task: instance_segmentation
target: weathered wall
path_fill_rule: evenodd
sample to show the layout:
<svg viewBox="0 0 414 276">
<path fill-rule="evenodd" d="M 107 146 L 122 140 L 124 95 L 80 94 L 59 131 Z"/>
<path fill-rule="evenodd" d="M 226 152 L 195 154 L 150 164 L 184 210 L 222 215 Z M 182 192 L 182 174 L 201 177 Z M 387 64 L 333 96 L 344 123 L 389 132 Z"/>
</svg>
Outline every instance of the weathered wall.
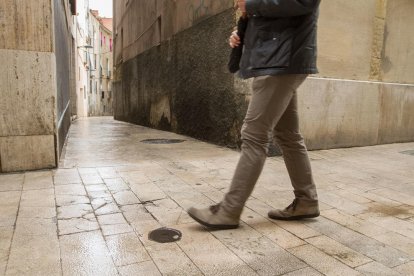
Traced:
<svg viewBox="0 0 414 276">
<path fill-rule="evenodd" d="M 58 152 L 58 140 L 62 146 L 68 126 L 68 120 L 62 119 L 58 127 L 59 118 L 65 118 L 65 108 L 69 100 L 70 83 L 69 78 L 70 74 L 69 67 L 70 45 L 66 46 L 66 42 L 72 43 L 64 34 L 68 34 L 67 29 L 59 28 L 67 24 L 67 12 L 62 6 L 62 1 L 43 0 L 34 2 L 30 1 L 18 1 L 0 0 L 0 62 L 4 71 L 0 75 L 0 172 L 6 172 L 56 167 Z M 66 30 L 61 37 L 55 37 L 54 28 L 57 32 Z M 55 21 L 54 10 L 61 11 L 58 15 L 59 22 Z M 55 54 L 53 50 L 60 48 Z"/>
<path fill-rule="evenodd" d="M 52 31 L 53 27 L 52 22 L 52 4 L 50 0 L 27 1 L 1 0 L 0 3 L 0 24 L 1 28 L 0 37 L 0 49 L 9 49 L 44 52 L 51 52 L 53 48 L 53 35 Z"/>
<path fill-rule="evenodd" d="M 413 33 L 414 19 L 414 1 L 410 0 L 387 0 L 384 40 L 382 71 L 383 71 L 382 80 L 386 82 L 408 83 L 413 84 L 414 82 L 414 39 Z"/>
<path fill-rule="evenodd" d="M 225 70 L 229 51 L 226 41 L 235 22 L 234 12 L 230 8 L 233 1 L 224 1 L 222 7 L 218 2 L 193 0 L 177 1 L 162 0 L 153 2 L 129 1 L 130 7 L 120 1 L 115 4 L 115 34 L 116 83 L 114 89 L 116 97 L 115 118 L 158 128 L 169 129 L 218 143 L 235 146 L 250 92 L 251 80 L 243 81 L 236 79 Z M 413 87 L 414 52 L 413 39 L 409 34 L 413 21 L 408 15 L 414 12 L 414 2 L 409 0 L 330 0 L 322 1 L 318 37 L 320 74 L 308 79 L 300 90 L 300 111 L 302 116 L 301 127 L 310 149 L 322 149 L 338 147 L 358 146 L 414 140 L 414 114 L 408 110 L 414 110 Z M 205 7 L 197 10 L 189 7 Z M 190 17 L 184 14 L 190 10 Z"/>
<path fill-rule="evenodd" d="M 299 90 L 300 125 L 309 149 L 326 149 L 338 147 L 364 146 L 388 143 L 413 141 L 414 135 L 414 117 L 412 111 L 414 107 L 414 85 L 402 85 L 378 82 L 359 81 L 319 78 L 309 78 Z"/>
<path fill-rule="evenodd" d="M 222 51 L 226 42 L 227 34 L 231 30 L 232 20 L 231 10 L 200 23 L 197 27 L 188 29 L 172 37 L 169 41 L 138 56 L 122 64 L 121 70 L 123 78 L 114 85 L 115 92 L 115 118 L 143 125 L 155 127 L 166 130 L 171 130 L 218 143 L 233 146 L 237 143 L 237 132 L 240 125 L 242 111 L 245 98 L 234 90 L 234 76 L 226 72 L 227 58 L 230 51 Z"/>
</svg>

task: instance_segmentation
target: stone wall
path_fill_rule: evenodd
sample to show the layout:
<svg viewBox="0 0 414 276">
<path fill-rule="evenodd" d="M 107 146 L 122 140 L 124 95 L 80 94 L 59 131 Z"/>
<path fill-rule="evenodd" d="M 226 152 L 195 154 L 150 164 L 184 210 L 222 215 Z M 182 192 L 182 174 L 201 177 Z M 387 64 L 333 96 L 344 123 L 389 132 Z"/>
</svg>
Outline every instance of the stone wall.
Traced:
<svg viewBox="0 0 414 276">
<path fill-rule="evenodd" d="M 0 172 L 6 172 L 50 168 L 55 167 L 59 155 L 58 144 L 63 145 L 63 141 L 66 135 L 68 120 L 62 119 L 66 116 L 64 111 L 69 99 L 69 81 L 61 78 L 69 77 L 68 67 L 65 71 L 58 65 L 66 62 L 67 53 L 65 49 L 60 49 L 59 54 L 55 53 L 55 37 L 54 28 L 67 25 L 66 10 L 63 6 L 63 14 L 59 14 L 62 21 L 58 24 L 53 17 L 53 11 L 60 12 L 62 7 L 61 1 L 42 0 L 38 1 L 22 1 L 0 0 L 0 63 L 3 69 L 0 80 Z M 58 47 L 62 47 L 65 41 L 56 41 Z M 58 127 L 58 121 L 65 122 L 65 127 Z M 63 70 L 65 74 L 57 77 L 57 73 L 62 74 Z"/>
<path fill-rule="evenodd" d="M 251 80 L 242 81 L 227 73 L 226 66 L 229 49 L 226 41 L 235 23 L 235 16 L 231 1 L 226 1 L 222 6 L 213 1 L 163 1 L 129 1 L 130 7 L 123 0 L 115 3 L 115 118 L 143 125 L 174 131 L 227 146 L 236 146 L 239 141 L 239 132 L 250 95 Z M 319 27 L 319 75 L 311 76 L 299 90 L 301 128 L 310 149 L 323 149 L 339 147 L 361 146 L 414 140 L 414 105 L 414 77 L 413 73 L 414 59 L 413 39 L 409 34 L 413 19 L 407 15 L 414 13 L 414 2 L 407 0 L 368 0 L 364 1 L 350 0 L 322 0 Z M 206 8 L 193 10 L 189 8 L 205 4 Z M 192 16 L 185 16 L 184 11 L 193 11 Z M 178 2 L 188 8 L 178 9 Z M 141 8 L 143 14 L 136 13 Z M 132 31 L 128 26 L 134 26 Z"/>
</svg>

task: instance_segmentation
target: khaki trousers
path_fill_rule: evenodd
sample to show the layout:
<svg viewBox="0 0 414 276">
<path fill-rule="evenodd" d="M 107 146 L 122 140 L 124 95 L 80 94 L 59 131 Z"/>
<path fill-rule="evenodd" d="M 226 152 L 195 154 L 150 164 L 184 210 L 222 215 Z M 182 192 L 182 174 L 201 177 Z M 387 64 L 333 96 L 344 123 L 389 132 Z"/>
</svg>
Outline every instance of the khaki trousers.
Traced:
<svg viewBox="0 0 414 276">
<path fill-rule="evenodd" d="M 278 76 L 268 76 L 256 77 L 253 82 L 253 93 L 244 122 L 241 133 L 242 140 L 241 155 L 229 190 L 221 204 L 226 211 L 235 214 L 240 215 L 245 204 L 252 191 L 263 168 L 267 153 L 269 138 L 269 132 L 273 132 L 273 137 L 282 150 L 284 159 L 294 191 L 295 197 L 313 201 L 317 200 L 317 195 L 306 147 L 302 136 L 299 131 L 299 126 L 297 106 L 297 89 L 306 79 L 307 75 L 280 75 Z"/>
</svg>

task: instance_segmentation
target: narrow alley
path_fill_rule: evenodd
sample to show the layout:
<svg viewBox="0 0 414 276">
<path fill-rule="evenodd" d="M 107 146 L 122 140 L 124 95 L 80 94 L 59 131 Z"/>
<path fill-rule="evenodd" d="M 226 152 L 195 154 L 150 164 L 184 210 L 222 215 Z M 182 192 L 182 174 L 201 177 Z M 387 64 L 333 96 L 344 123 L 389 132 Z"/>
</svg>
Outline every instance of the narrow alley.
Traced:
<svg viewBox="0 0 414 276">
<path fill-rule="evenodd" d="M 292 222 L 273 221 L 265 217 L 269 209 L 285 207 L 293 198 L 291 185 L 281 157 L 269 158 L 262 175 L 243 213 L 241 228 L 229 231 L 207 231 L 192 220 L 185 211 L 190 205 L 203 206 L 220 201 L 228 186 L 239 156 L 238 152 L 172 133 L 160 131 L 113 120 L 109 117 L 78 119 L 71 127 L 58 169 L 14 174 L 0 174 L 0 274 L 11 275 L 284 275 L 414 275 L 414 143 L 397 144 L 310 152 L 321 204 L 321 218 Z M 149 232 L 163 226 L 181 230 L 182 240 L 171 243 L 157 243 L 148 239 Z M 171 145 L 150 139 L 170 139 Z"/>
</svg>

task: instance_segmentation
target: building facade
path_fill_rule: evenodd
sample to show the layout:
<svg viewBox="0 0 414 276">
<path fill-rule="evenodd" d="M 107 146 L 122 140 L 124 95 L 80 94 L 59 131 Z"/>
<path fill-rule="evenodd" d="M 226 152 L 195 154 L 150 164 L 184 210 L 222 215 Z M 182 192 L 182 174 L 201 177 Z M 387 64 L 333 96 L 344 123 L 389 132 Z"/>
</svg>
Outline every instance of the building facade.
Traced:
<svg viewBox="0 0 414 276">
<path fill-rule="evenodd" d="M 88 24 L 89 36 L 92 48 L 88 52 L 90 56 L 89 60 L 91 71 L 90 75 L 89 98 L 89 116 L 106 116 L 113 115 L 112 100 L 112 61 L 113 57 L 112 52 L 113 45 L 112 36 L 112 18 L 104 18 L 100 17 L 98 11 L 94 10 L 89 10 Z"/>
<path fill-rule="evenodd" d="M 174 1 L 154 1 L 120 0 L 114 2 L 114 92 L 115 98 L 114 111 L 116 119 L 161 129 L 170 130 L 223 145 L 234 146 L 239 143 L 239 134 L 246 108 L 249 101 L 251 80 L 243 81 L 227 72 L 227 63 L 230 50 L 227 41 L 236 21 L 233 0 L 200 1 L 196 0 Z M 318 42 L 319 46 L 319 74 L 310 77 L 300 89 L 299 110 L 302 119 L 301 128 L 310 149 L 323 149 L 410 141 L 414 140 L 414 83 L 414 53 L 412 32 L 414 4 L 411 0 L 332 0 L 321 2 Z"/>
<path fill-rule="evenodd" d="M 48 168 L 56 167 L 71 121 L 71 102 L 76 95 L 75 72 L 75 38 L 72 31 L 72 22 L 76 7 L 75 1 L 62 0 L 16 1 L 0 0 L 0 62 L 4 71 L 0 76 L 0 172 L 7 172 Z"/>
</svg>

